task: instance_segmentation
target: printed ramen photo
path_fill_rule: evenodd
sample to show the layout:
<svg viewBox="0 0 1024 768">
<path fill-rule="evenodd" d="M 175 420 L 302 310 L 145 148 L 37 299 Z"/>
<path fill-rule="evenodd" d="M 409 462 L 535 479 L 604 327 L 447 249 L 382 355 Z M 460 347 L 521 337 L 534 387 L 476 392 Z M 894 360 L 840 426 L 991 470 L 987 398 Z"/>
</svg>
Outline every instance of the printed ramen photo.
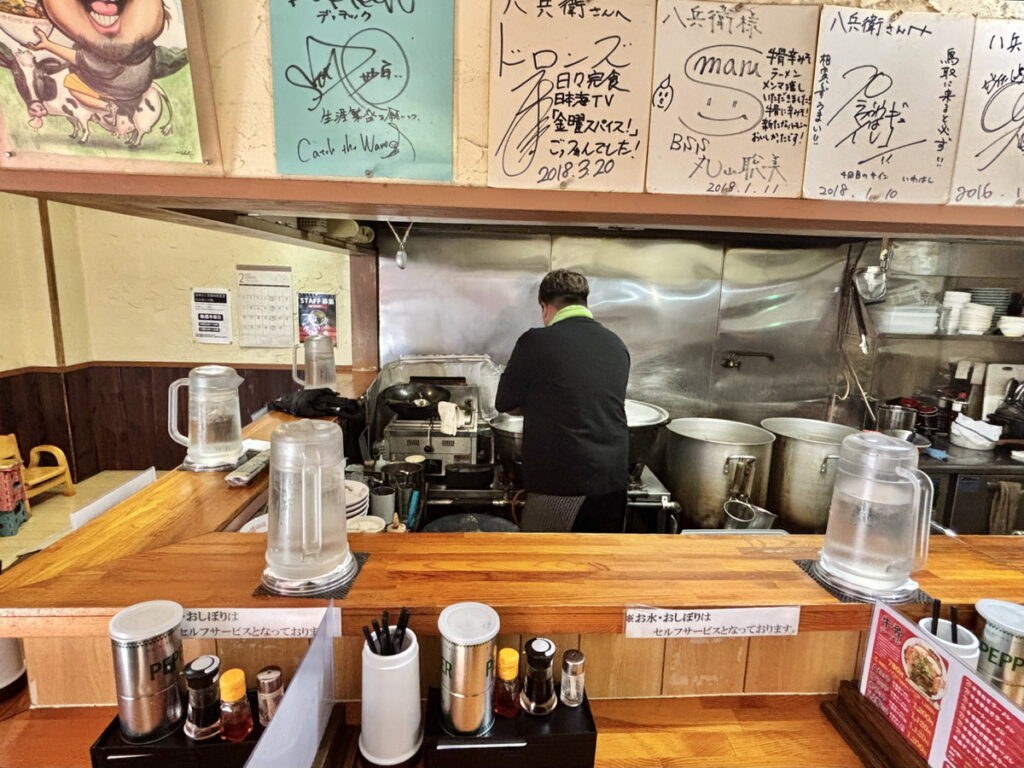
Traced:
<svg viewBox="0 0 1024 768">
<path fill-rule="evenodd" d="M 947 686 L 947 679 L 945 667 L 941 659 L 936 652 L 919 639 L 913 638 L 905 643 L 902 649 L 903 666 L 910 684 L 923 695 L 933 701 L 941 698 L 945 693 Z"/>
</svg>

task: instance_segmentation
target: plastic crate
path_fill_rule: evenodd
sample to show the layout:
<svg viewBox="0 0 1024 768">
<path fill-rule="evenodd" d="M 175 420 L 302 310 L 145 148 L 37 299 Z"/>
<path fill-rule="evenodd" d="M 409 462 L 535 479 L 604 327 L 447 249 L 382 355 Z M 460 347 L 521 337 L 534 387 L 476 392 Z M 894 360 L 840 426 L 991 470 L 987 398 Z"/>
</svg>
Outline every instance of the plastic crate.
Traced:
<svg viewBox="0 0 1024 768">
<path fill-rule="evenodd" d="M 0 537 L 9 537 L 15 535 L 28 518 L 27 511 L 24 502 L 18 502 L 15 508 L 9 511 L 0 511 Z"/>
<path fill-rule="evenodd" d="M 13 462 L 0 467 L 0 512 L 9 512 L 15 510 L 20 502 L 24 501 L 25 497 L 24 487 L 21 481 L 21 462 Z"/>
</svg>

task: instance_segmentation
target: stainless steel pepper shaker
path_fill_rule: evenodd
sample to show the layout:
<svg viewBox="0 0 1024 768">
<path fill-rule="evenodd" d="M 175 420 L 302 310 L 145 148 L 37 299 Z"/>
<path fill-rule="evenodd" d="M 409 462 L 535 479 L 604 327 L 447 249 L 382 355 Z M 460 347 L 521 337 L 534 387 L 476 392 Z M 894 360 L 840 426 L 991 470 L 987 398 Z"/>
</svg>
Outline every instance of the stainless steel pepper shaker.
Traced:
<svg viewBox="0 0 1024 768">
<path fill-rule="evenodd" d="M 585 656 L 579 649 L 570 649 L 563 654 L 561 682 L 561 700 L 564 705 L 570 707 L 577 707 L 583 703 L 585 687 Z"/>
</svg>

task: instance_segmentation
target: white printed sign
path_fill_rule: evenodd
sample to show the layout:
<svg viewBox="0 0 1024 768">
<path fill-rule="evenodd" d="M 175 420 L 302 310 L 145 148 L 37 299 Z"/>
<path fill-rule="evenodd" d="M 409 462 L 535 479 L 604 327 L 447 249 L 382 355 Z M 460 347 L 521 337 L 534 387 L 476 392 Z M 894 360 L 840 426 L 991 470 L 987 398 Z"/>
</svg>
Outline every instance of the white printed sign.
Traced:
<svg viewBox="0 0 1024 768">
<path fill-rule="evenodd" d="M 185 609 L 181 630 L 182 639 L 308 639 L 313 637 L 318 627 L 325 618 L 325 610 L 336 611 L 336 631 L 340 633 L 341 612 L 339 608 L 275 608 L 240 609 L 220 608 Z"/>
<path fill-rule="evenodd" d="M 489 185 L 495 187 L 643 192 L 647 153 L 654 25 L 655 0 L 492 0 L 492 32 L 490 90 Z"/>
<path fill-rule="evenodd" d="M 720 639 L 727 638 L 797 635 L 799 629 L 800 617 L 800 606 L 788 607 L 769 607 L 726 609 L 667 609 L 640 607 L 627 608 L 625 614 L 625 637 L 632 638 Z"/>
<path fill-rule="evenodd" d="M 996 206 L 1024 206 L 1024 20 L 991 19 L 977 21 L 969 79 L 950 202 L 954 204 Z"/>
<path fill-rule="evenodd" d="M 647 184 L 649 192 L 693 194 L 733 194 L 743 196 L 800 197 L 802 187 L 819 16 L 818 6 L 724 5 L 718 2 L 694 2 L 690 0 L 660 0 L 658 6 Z"/>
<path fill-rule="evenodd" d="M 232 339 L 231 318 L 230 291 L 224 289 L 194 288 L 191 293 L 191 307 L 193 334 L 194 341 L 199 343 L 230 344 Z"/>
<path fill-rule="evenodd" d="M 945 204 L 949 198 L 974 34 L 974 17 L 941 14 L 873 11 L 829 6 L 822 10 L 817 54 L 810 140 L 806 160 L 804 195 L 810 198 L 895 203 Z"/>
</svg>

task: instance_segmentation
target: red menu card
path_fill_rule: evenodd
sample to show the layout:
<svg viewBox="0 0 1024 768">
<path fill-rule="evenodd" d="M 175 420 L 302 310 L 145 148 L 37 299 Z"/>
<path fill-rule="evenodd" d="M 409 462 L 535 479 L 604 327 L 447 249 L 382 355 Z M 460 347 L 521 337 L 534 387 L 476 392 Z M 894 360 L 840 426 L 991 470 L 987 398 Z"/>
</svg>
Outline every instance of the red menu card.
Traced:
<svg viewBox="0 0 1024 768">
<path fill-rule="evenodd" d="M 860 690 L 933 768 L 1021 768 L 1024 764 L 1024 714 L 959 660 L 934 644 L 930 636 L 889 606 L 879 603 L 875 607 Z"/>
</svg>

